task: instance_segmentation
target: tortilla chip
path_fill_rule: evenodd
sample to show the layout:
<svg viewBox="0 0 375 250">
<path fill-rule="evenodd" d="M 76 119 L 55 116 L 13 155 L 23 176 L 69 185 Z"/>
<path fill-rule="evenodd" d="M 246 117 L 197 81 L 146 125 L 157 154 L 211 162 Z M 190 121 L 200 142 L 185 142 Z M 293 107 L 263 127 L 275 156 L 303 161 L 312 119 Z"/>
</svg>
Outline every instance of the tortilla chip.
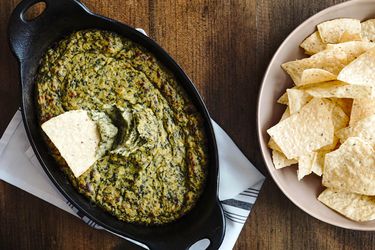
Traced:
<svg viewBox="0 0 375 250">
<path fill-rule="evenodd" d="M 373 115 L 375 115 L 375 99 L 354 99 L 353 102 L 352 110 L 351 112 L 349 125 L 352 126 L 358 121 Z"/>
<path fill-rule="evenodd" d="M 336 136 L 339 138 L 341 143 L 343 143 L 350 137 L 357 137 L 361 138 L 369 143 L 373 146 L 375 147 L 375 115 L 372 115 L 357 122 L 351 126 L 342 129 L 336 132 Z"/>
<path fill-rule="evenodd" d="M 314 98 L 297 113 L 292 115 L 266 131 L 272 137 L 288 159 L 298 158 L 299 156 L 303 156 L 332 143 L 334 136 L 334 128 L 332 118 L 332 113 L 330 110 L 328 105 L 322 99 Z"/>
<path fill-rule="evenodd" d="M 340 50 L 344 52 L 347 56 L 347 62 L 349 63 L 355 59 L 362 54 L 375 47 L 375 43 L 363 41 L 350 41 L 352 42 L 348 42 L 336 44 L 327 44 L 327 49 L 332 49 L 337 51 Z"/>
<path fill-rule="evenodd" d="M 371 19 L 361 23 L 362 33 L 361 31 L 362 38 L 364 41 L 375 42 L 375 19 Z"/>
<path fill-rule="evenodd" d="M 268 147 L 274 150 L 278 151 L 282 153 L 282 150 L 280 148 L 272 138 L 273 137 L 271 137 L 268 143 Z M 282 121 L 289 117 L 290 116 L 289 107 L 287 107 L 284 112 L 280 120 L 281 121 Z"/>
<path fill-rule="evenodd" d="M 290 111 L 289 107 L 287 107 L 284 112 L 281 118 L 280 117 L 280 121 L 282 121 L 289 117 L 290 117 L 291 113 L 290 115 Z"/>
<path fill-rule="evenodd" d="M 298 160 L 298 168 L 297 173 L 298 179 L 299 181 L 303 179 L 304 176 L 311 174 L 312 170 L 313 158 L 314 160 L 316 153 L 314 152 L 312 152 L 308 154 L 303 156 L 300 156 Z"/>
<path fill-rule="evenodd" d="M 317 175 L 321 177 L 324 169 L 324 164 L 325 156 L 327 152 L 328 151 L 319 151 L 315 153 L 314 156 L 312 163 L 311 171 Z"/>
<path fill-rule="evenodd" d="M 375 96 L 374 92 L 374 87 L 370 86 L 352 85 L 344 82 L 338 81 L 329 81 L 331 82 L 326 82 L 312 85 L 312 86 L 304 89 L 306 93 L 313 97 L 322 98 L 371 98 Z"/>
<path fill-rule="evenodd" d="M 359 85 L 375 86 L 375 76 L 374 72 L 375 66 L 375 47 L 360 56 L 344 68 L 342 70 L 339 74 L 337 78 L 338 80 L 343 81 L 350 84 Z"/>
<path fill-rule="evenodd" d="M 327 206 L 343 215 L 352 220 L 361 222 L 366 221 L 375 220 L 375 197 L 361 195 L 348 192 L 339 191 L 332 189 L 328 188 L 319 195 L 318 200 Z"/>
<path fill-rule="evenodd" d="M 310 69 L 306 69 L 302 72 L 300 85 L 304 85 L 328 81 L 335 80 L 337 76 L 336 75 L 331 73 L 328 71 L 322 69 L 318 69 L 312 68 Z"/>
<path fill-rule="evenodd" d="M 287 89 L 288 101 L 288 107 L 291 115 L 297 112 L 307 103 L 313 98 L 303 90 L 295 89 Z"/>
<path fill-rule="evenodd" d="M 59 151 L 62 157 L 63 157 L 75 176 L 78 177 L 86 171 L 90 166 L 94 164 L 97 159 L 96 152 L 98 148 L 100 137 L 96 123 L 89 118 L 87 111 L 82 110 L 76 110 L 67 112 L 55 117 L 42 124 L 42 128 L 49 138 Z"/>
<path fill-rule="evenodd" d="M 282 150 L 280 148 L 272 138 L 273 137 L 271 137 L 268 143 L 268 147 L 271 149 L 282 153 Z"/>
<path fill-rule="evenodd" d="M 320 52 L 310 57 L 299 60 L 287 62 L 281 65 L 284 70 L 289 74 L 296 86 L 303 85 L 302 79 L 302 75 L 305 69 L 321 69 L 331 73 L 336 76 L 348 63 L 346 53 L 341 50 L 337 50 L 333 49 L 327 50 L 327 49 Z"/>
<path fill-rule="evenodd" d="M 331 112 L 334 129 L 335 132 L 340 130 L 348 125 L 349 121 L 349 118 L 346 114 L 341 108 L 341 107 L 334 102 L 329 99 L 324 99 Z M 334 135 L 333 142 L 329 145 L 327 145 L 319 149 L 321 151 L 331 151 L 335 149 L 339 141 L 339 139 L 335 136 Z"/>
<path fill-rule="evenodd" d="M 362 139 L 357 137 L 349 137 L 340 147 L 340 148 L 332 152 L 326 154 L 325 158 L 323 178 L 322 183 L 324 186 L 350 192 L 367 195 L 375 195 L 375 152 L 371 144 L 368 143 Z"/>
<path fill-rule="evenodd" d="M 330 100 L 340 107 L 344 111 L 347 116 L 350 116 L 352 108 L 353 99 L 345 98 L 329 98 L 329 100 Z"/>
<path fill-rule="evenodd" d="M 294 159 L 290 159 L 290 160 L 286 158 L 284 154 L 278 151 L 274 150 L 272 152 L 272 158 L 274 165 L 276 169 L 280 169 L 285 167 L 290 166 L 297 163 L 298 161 Z"/>
<path fill-rule="evenodd" d="M 323 42 L 318 32 L 316 31 L 304 40 L 300 45 L 300 47 L 304 49 L 306 54 L 311 55 L 315 54 L 325 49 L 326 48 L 326 44 L 324 43 Z"/>
<path fill-rule="evenodd" d="M 332 113 L 332 119 L 335 131 L 337 131 L 347 126 L 349 122 L 349 118 L 339 105 L 338 105 L 330 100 L 325 99 L 325 102 L 328 102 L 330 106 L 330 109 Z"/>
<path fill-rule="evenodd" d="M 337 76 L 344 67 L 358 57 L 368 51 L 374 49 L 374 43 L 365 42 L 361 41 L 362 42 L 351 42 L 340 44 L 327 46 L 327 49 L 313 55 L 313 56 L 299 60 L 287 62 L 281 65 L 284 70 L 289 74 L 293 81 L 297 86 L 304 84 L 302 80 L 302 75 L 304 70 L 309 69 L 321 69 L 330 73 Z"/>
<path fill-rule="evenodd" d="M 288 105 L 288 99 L 287 92 L 285 92 L 277 101 L 277 103 L 281 104 Z"/>
<path fill-rule="evenodd" d="M 361 40 L 361 25 L 360 21 L 356 19 L 344 18 L 341 18 L 321 23 L 317 26 L 318 31 L 323 43 L 340 43 L 344 42 L 349 41 Z"/>
</svg>

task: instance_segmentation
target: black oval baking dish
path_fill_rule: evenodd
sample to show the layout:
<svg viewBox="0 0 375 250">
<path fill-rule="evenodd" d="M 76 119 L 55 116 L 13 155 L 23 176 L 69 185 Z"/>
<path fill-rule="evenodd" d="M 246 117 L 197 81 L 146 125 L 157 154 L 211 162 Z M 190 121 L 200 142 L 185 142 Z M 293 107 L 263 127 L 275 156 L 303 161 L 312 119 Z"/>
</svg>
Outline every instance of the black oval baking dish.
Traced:
<svg viewBox="0 0 375 250">
<path fill-rule="evenodd" d="M 8 30 L 9 40 L 11 49 L 18 60 L 20 73 L 20 79 L 22 94 L 22 112 L 25 128 L 31 145 L 46 173 L 61 193 L 83 214 L 104 228 L 125 237 L 130 238 L 146 245 L 151 249 L 187 249 L 197 241 L 206 238 L 210 240 L 209 249 L 218 249 L 223 239 L 225 230 L 225 222 L 222 208 L 218 199 L 218 153 L 214 134 L 210 118 L 206 108 L 194 85 L 184 72 L 170 56 L 157 44 L 151 39 L 131 27 L 113 20 L 92 13 L 81 3 L 76 0 L 23 0 L 15 9 L 10 18 Z M 101 29 L 115 32 L 141 45 L 154 54 L 157 59 L 168 69 L 173 73 L 177 80 L 186 91 L 204 118 L 204 122 L 208 143 L 209 164 L 208 176 L 204 191 L 194 208 L 187 214 L 174 222 L 159 226 L 144 226 L 123 222 L 98 207 L 94 206 L 83 196 L 77 192 L 57 165 L 41 135 L 41 131 L 37 118 L 37 111 L 34 96 L 34 77 L 38 68 L 41 57 L 49 46 L 72 32 L 85 29 Z M 27 22 L 23 17 L 25 11 L 38 2 L 43 2 L 47 5 L 45 11 L 33 20 Z"/>
</svg>

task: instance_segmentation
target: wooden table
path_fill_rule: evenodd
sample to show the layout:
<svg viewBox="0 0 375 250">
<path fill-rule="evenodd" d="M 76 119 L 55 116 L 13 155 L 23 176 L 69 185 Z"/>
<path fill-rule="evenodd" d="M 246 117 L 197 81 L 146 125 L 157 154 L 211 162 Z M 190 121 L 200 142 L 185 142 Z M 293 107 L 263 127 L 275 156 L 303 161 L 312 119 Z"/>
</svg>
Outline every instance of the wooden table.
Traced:
<svg viewBox="0 0 375 250">
<path fill-rule="evenodd" d="M 174 57 L 192 79 L 202 95 L 213 118 L 224 128 L 252 162 L 267 174 L 259 151 L 256 132 L 255 117 L 258 91 L 264 71 L 273 54 L 279 45 L 292 30 L 303 21 L 320 10 L 343 1 L 339 0 L 256 0 L 190 0 L 163 0 L 157 1 L 125 0 L 84 0 L 83 2 L 94 12 L 116 19 L 136 27 L 141 27 Z M 43 201 L 0 180 L 0 249 L 138 249 L 129 243 L 108 233 L 90 228 L 78 219 Z M 276 186 L 271 179 L 267 179 L 256 204 L 238 240 L 235 249 L 369 249 L 375 245 L 375 233 L 349 231 L 325 224 L 304 213 L 287 199 Z M 8 19 L 11 12 L 19 0 L 0 0 L 0 133 L 2 134 L 20 103 L 17 65 L 8 47 L 6 29 Z"/>
</svg>

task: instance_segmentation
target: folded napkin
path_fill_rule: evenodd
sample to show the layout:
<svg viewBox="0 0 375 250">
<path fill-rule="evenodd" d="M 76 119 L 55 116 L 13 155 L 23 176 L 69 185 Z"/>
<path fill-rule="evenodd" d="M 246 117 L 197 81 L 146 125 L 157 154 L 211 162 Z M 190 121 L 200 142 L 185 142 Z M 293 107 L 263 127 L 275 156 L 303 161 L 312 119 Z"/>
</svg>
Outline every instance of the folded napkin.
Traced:
<svg viewBox="0 0 375 250">
<path fill-rule="evenodd" d="M 218 146 L 219 156 L 220 181 L 219 188 L 219 196 L 223 206 L 226 220 L 226 231 L 224 240 L 220 249 L 232 249 L 236 241 L 256 199 L 265 177 L 250 163 L 226 133 L 213 121 L 213 125 Z M 40 165 L 30 145 L 24 128 L 20 111 L 17 111 L 0 140 L 0 179 L 5 181 L 30 193 L 72 214 L 81 218 L 87 224 L 97 229 L 106 230 L 83 215 L 75 208 L 62 196 L 49 179 Z M 204 249 L 206 242 L 202 241 L 194 245 L 191 249 Z M 124 238 L 140 246 L 147 247 L 130 239 Z"/>
</svg>

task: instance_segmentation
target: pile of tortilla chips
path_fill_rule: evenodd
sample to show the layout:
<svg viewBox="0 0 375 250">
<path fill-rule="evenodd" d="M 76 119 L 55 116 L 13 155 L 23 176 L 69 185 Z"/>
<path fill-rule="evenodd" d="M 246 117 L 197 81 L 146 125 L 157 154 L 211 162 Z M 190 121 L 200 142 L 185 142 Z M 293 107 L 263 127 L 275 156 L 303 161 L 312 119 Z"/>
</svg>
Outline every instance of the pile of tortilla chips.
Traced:
<svg viewBox="0 0 375 250">
<path fill-rule="evenodd" d="M 342 18 L 321 23 L 317 27 L 317 31 L 305 39 L 300 45 L 310 57 L 285 63 L 281 65 L 284 70 L 291 78 L 295 86 L 289 89 L 279 98 L 278 103 L 288 105 L 279 123 L 267 130 L 271 137 L 268 145 L 272 150 L 272 158 L 276 169 L 298 164 L 297 176 L 299 180 L 312 173 L 322 177 L 322 183 L 327 189 L 321 193 L 318 199 L 324 204 L 351 219 L 357 221 L 375 220 L 375 63 L 375 19 L 368 20 L 362 23 L 357 19 Z"/>
</svg>

